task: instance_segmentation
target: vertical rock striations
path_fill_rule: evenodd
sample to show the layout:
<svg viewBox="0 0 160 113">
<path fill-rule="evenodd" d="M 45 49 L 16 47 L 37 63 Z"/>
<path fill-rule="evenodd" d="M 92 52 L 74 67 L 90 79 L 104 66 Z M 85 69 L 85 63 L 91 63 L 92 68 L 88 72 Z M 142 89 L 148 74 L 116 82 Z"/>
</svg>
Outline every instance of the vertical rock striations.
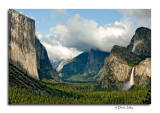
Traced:
<svg viewBox="0 0 160 113">
<path fill-rule="evenodd" d="M 18 68 L 23 72 L 32 77 L 38 80 L 43 78 L 60 80 L 60 78 L 57 71 L 53 68 L 49 60 L 47 52 L 45 48 L 35 36 L 35 21 L 21 14 L 16 11 L 11 9 L 11 10 L 8 11 L 8 25 L 9 32 L 8 30 L 9 46 L 9 63 L 10 63 Z"/>
<path fill-rule="evenodd" d="M 9 55 L 9 62 L 20 69 L 21 70 L 34 78 L 38 80 L 39 78 L 37 70 L 36 49 L 35 51 L 35 21 L 15 11 L 10 9 L 8 12 L 8 31 Z"/>
<path fill-rule="evenodd" d="M 151 55 L 151 30 L 147 28 L 143 27 L 141 27 L 137 29 L 135 33 L 135 34 L 131 40 L 131 41 L 127 48 L 131 51 L 142 57 L 150 57 Z"/>
<path fill-rule="evenodd" d="M 118 46 L 113 46 L 110 56 L 105 59 L 105 62 L 103 68 L 100 70 L 99 75 L 101 76 L 100 83 L 102 88 L 121 88 L 121 86 L 129 80 L 131 73 L 131 68 L 134 67 L 135 67 L 134 78 L 134 82 L 142 86 L 146 86 L 150 84 L 151 80 L 151 30 L 147 28 L 141 27 L 136 30 L 135 34 L 131 40 L 131 42 L 128 46 L 127 48 Z"/>
<path fill-rule="evenodd" d="M 45 48 L 36 37 L 35 40 L 35 44 L 37 59 L 37 64 L 39 76 L 40 79 L 44 78 L 51 79 L 55 79 L 59 81 L 60 79 L 60 78 L 57 71 L 53 68 L 49 60 L 47 52 Z"/>
<path fill-rule="evenodd" d="M 140 85 L 142 86 L 146 86 L 146 85 L 150 84 L 151 80 L 151 58 L 147 57 L 149 58 L 145 58 L 147 59 L 141 61 L 136 67 L 135 65 L 135 82 Z"/>
<path fill-rule="evenodd" d="M 140 61 L 141 59 L 135 54 L 131 52 L 126 48 L 115 45 L 112 49 L 111 52 L 110 56 L 105 59 L 105 61 L 104 66 L 100 72 L 101 77 L 100 82 L 102 88 L 117 87 L 123 86 L 122 85 L 122 83 L 127 81 L 129 80 L 132 66 L 137 65 Z"/>
</svg>

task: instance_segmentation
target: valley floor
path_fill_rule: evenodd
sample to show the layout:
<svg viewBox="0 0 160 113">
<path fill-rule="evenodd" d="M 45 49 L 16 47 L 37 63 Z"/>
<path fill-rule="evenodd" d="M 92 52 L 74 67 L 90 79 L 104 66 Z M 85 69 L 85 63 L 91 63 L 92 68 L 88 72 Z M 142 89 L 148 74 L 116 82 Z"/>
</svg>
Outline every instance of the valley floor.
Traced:
<svg viewBox="0 0 160 113">
<path fill-rule="evenodd" d="M 150 86 L 148 87 L 143 88 L 137 85 L 135 85 L 128 91 L 113 90 L 103 89 L 96 83 L 79 83 L 61 82 L 57 82 L 49 80 L 43 79 L 42 81 L 38 81 L 34 79 L 22 72 L 11 64 L 9 64 L 9 93 L 8 98 L 9 104 L 151 104 L 151 90 Z"/>
<path fill-rule="evenodd" d="M 50 95 L 44 95 L 39 93 L 35 93 L 34 91 L 24 88 L 20 88 L 16 86 L 9 86 L 9 104 L 150 104 L 151 102 L 151 93 L 149 88 L 142 88 L 138 86 L 135 86 L 129 91 L 108 90 L 98 90 L 99 88 L 97 84 L 77 83 L 59 83 L 48 81 L 46 81 L 41 84 L 44 84 L 46 86 L 45 91 L 46 89 L 49 94 Z"/>
</svg>

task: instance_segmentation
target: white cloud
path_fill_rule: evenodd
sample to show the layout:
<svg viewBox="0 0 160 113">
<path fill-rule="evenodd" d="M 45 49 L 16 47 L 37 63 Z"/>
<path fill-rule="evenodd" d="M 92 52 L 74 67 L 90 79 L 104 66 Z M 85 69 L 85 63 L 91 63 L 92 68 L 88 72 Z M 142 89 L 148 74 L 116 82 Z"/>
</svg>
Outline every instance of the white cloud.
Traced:
<svg viewBox="0 0 160 113">
<path fill-rule="evenodd" d="M 76 15 L 70 18 L 67 23 L 67 26 L 60 24 L 58 24 L 54 26 L 49 30 L 53 32 L 53 33 L 57 35 L 58 39 L 58 40 L 63 46 L 71 48 L 75 48 L 80 51 L 88 51 L 92 48 L 97 49 L 97 48 L 104 51 L 110 51 L 113 46 L 117 44 L 117 45 L 126 46 L 128 45 L 130 40 L 134 33 L 135 27 L 134 29 L 133 22 L 128 19 L 123 19 L 120 21 L 113 24 L 103 26 L 99 26 L 98 23 L 93 20 L 89 20 L 84 18 L 77 14 Z"/>
<path fill-rule="evenodd" d="M 128 18 L 132 18 L 135 19 L 138 23 L 137 22 L 137 27 L 143 26 L 146 27 L 151 28 L 151 9 L 120 9 L 122 10 L 118 10 Z"/>
<path fill-rule="evenodd" d="M 130 42 L 131 39 L 135 32 L 136 28 L 142 26 L 146 27 L 150 27 L 151 25 L 150 19 L 151 19 L 150 15 L 149 10 L 120 10 L 124 15 L 124 17 L 119 21 L 117 21 L 112 24 L 107 24 L 104 26 L 100 26 L 96 21 L 87 19 L 77 14 L 69 18 L 67 22 L 67 26 L 61 23 L 55 25 L 50 28 L 50 33 L 51 31 L 52 35 L 45 35 L 37 34 L 37 36 L 46 48 L 48 52 L 50 59 L 58 60 L 59 59 L 70 59 L 76 56 L 82 52 L 85 51 L 89 51 L 91 48 L 96 49 L 101 49 L 99 50 L 110 52 L 110 51 L 114 45 L 127 46 Z M 137 24 L 134 23 L 133 19 L 137 20 Z"/>
<path fill-rule="evenodd" d="M 43 35 L 40 33 L 35 34 L 37 35 L 37 37 L 40 41 L 45 47 L 47 50 L 49 58 L 52 60 L 70 59 L 74 57 L 75 57 L 81 53 L 82 52 L 78 51 L 74 48 L 69 48 L 62 46 L 58 40 L 56 40 L 56 37 L 58 36 L 54 35 Z"/>
<path fill-rule="evenodd" d="M 120 9 L 120 13 L 121 12 L 125 15 L 129 17 L 140 19 L 145 18 L 151 18 L 151 10 L 149 9 Z"/>
</svg>

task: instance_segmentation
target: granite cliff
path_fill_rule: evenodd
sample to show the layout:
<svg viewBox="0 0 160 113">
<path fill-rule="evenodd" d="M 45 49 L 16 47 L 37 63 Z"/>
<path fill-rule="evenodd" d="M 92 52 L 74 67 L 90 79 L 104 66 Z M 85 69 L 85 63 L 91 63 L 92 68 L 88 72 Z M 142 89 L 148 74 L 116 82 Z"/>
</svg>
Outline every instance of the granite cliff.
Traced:
<svg viewBox="0 0 160 113">
<path fill-rule="evenodd" d="M 132 67 L 135 67 L 134 74 L 134 83 L 142 86 L 146 86 L 150 84 L 151 78 L 151 57 L 150 59 L 151 53 L 151 44 L 150 46 L 151 37 L 150 33 L 151 29 L 141 27 L 137 29 L 131 41 L 131 43 L 127 48 L 118 46 L 117 45 L 112 48 L 110 56 L 109 56 L 105 58 L 105 62 L 103 68 L 99 71 L 99 75 L 101 76 L 100 80 L 100 84 L 102 88 L 116 88 L 120 89 L 124 84 L 128 82 L 131 76 Z"/>
<path fill-rule="evenodd" d="M 130 43 L 127 48 L 134 53 L 141 56 L 142 57 L 150 57 L 151 55 L 151 30 L 147 28 L 143 27 L 141 27 L 137 29 L 133 37 L 132 38 Z"/>
<path fill-rule="evenodd" d="M 8 50 L 9 48 L 9 55 L 8 53 L 9 58 L 9 62 L 21 70 L 25 73 L 29 75 L 38 80 L 39 78 L 37 68 L 36 52 L 35 47 L 35 22 L 34 20 L 27 17 L 21 14 L 14 10 L 11 10 L 11 8 L 8 12 L 8 41 L 9 45 Z"/>
<path fill-rule="evenodd" d="M 115 45 L 112 49 L 111 52 L 110 56 L 105 59 L 104 67 L 102 69 L 99 73 L 101 75 L 101 79 L 100 81 L 102 88 L 117 87 L 121 87 L 123 83 L 128 81 L 130 77 L 131 71 L 132 66 L 134 66 L 138 64 L 141 60 L 139 56 L 131 52 L 126 48 Z"/>
<path fill-rule="evenodd" d="M 150 57 L 146 58 L 146 59 L 141 61 L 138 65 L 135 66 L 135 83 L 140 85 L 143 86 L 148 86 L 146 85 L 151 84 L 151 58 Z"/>
<path fill-rule="evenodd" d="M 54 68 L 52 68 L 52 66 L 48 58 L 48 56 L 47 52 L 45 48 L 36 37 L 35 34 L 35 21 L 21 14 L 14 10 L 10 9 L 8 12 L 8 43 L 9 55 L 8 53 L 9 59 L 9 63 L 15 66 L 19 69 L 24 73 L 38 80 L 43 78 L 60 80 L 60 78 L 58 74 Z"/>
<path fill-rule="evenodd" d="M 35 45 L 36 53 L 37 61 L 37 65 L 39 77 L 41 79 L 45 78 L 48 79 L 54 79 L 59 81 L 60 79 L 59 74 L 52 66 L 52 65 L 49 60 L 47 52 L 45 48 L 36 37 L 35 39 Z"/>
</svg>

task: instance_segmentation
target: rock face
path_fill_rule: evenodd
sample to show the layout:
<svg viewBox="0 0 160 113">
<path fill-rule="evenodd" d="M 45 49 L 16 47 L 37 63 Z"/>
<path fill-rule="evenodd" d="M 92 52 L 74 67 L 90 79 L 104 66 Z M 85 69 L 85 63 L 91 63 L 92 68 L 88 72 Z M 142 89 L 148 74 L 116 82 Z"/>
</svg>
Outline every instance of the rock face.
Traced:
<svg viewBox="0 0 160 113">
<path fill-rule="evenodd" d="M 100 51 L 98 50 L 94 50 L 92 48 L 88 54 L 88 57 L 84 72 L 84 74 L 95 73 L 95 72 L 99 72 L 99 70 L 103 67 L 104 63 L 104 61 L 105 57 L 109 55 L 109 53 Z"/>
<path fill-rule="evenodd" d="M 127 48 L 138 55 L 141 55 L 143 57 L 150 57 L 151 55 L 151 30 L 147 28 L 143 27 L 141 27 L 137 29 L 135 33 L 135 34 L 131 40 L 131 41 Z"/>
<path fill-rule="evenodd" d="M 53 79 L 60 80 L 60 78 L 57 71 L 53 68 L 49 60 L 47 52 L 45 48 L 36 37 L 35 39 L 35 43 L 36 53 L 37 59 L 37 63 L 39 78 L 41 79 L 45 78 L 49 79 Z"/>
<path fill-rule="evenodd" d="M 64 75 L 63 77 L 64 79 L 68 78 L 73 75 L 79 74 L 83 74 L 86 75 L 92 73 L 98 73 L 101 68 L 103 67 L 104 63 L 104 61 L 105 57 L 109 55 L 109 53 L 91 49 L 89 52 L 85 52 L 81 54 L 69 61 L 68 62 L 67 64 L 63 66 L 63 68 L 60 72 Z"/>
<path fill-rule="evenodd" d="M 21 70 L 25 73 L 26 73 L 34 78 L 38 80 L 39 78 L 37 70 L 36 49 L 35 51 L 35 21 L 23 15 L 22 15 L 14 10 L 9 10 L 8 13 L 8 31 L 9 55 L 9 62 L 20 69 Z"/>
<path fill-rule="evenodd" d="M 105 59 L 104 67 L 102 69 L 99 73 L 101 76 L 100 82 L 103 89 L 104 88 L 115 87 L 119 87 L 123 84 L 120 84 L 120 83 L 128 81 L 130 77 L 131 71 L 132 66 L 138 64 L 140 62 L 140 58 L 135 54 L 131 52 L 127 49 L 125 47 L 121 47 L 116 45 L 112 48 L 110 56 Z M 109 84 L 112 83 L 112 85 Z"/>
<path fill-rule="evenodd" d="M 136 66 L 135 67 L 135 82 L 140 85 L 143 86 L 147 86 L 145 85 L 150 84 L 151 80 L 150 81 L 151 77 L 151 58 L 146 58 L 146 59 L 142 61 Z"/>
<path fill-rule="evenodd" d="M 128 80 L 129 80 L 130 75 L 131 71 L 131 66 L 127 65 L 126 62 L 122 61 L 124 60 L 119 59 L 115 56 L 110 55 L 109 58 L 106 58 L 105 61 L 104 67 L 102 69 L 99 73 L 100 76 L 101 74 L 100 83 L 101 87 L 104 88 L 117 87 L 121 87 L 119 86 L 123 85 L 118 82 L 125 82 Z"/>
<path fill-rule="evenodd" d="M 132 67 L 135 67 L 134 76 L 134 83 L 142 86 L 146 86 L 150 84 L 151 82 L 151 57 L 150 59 L 151 53 L 151 30 L 147 28 L 141 27 L 137 29 L 135 34 L 131 40 L 131 41 L 130 45 L 126 48 L 125 47 L 115 46 L 112 48 L 110 56 L 105 59 L 105 62 L 103 68 L 100 70 L 99 75 L 101 76 L 100 80 L 100 84 L 102 88 L 121 88 L 124 83 L 128 82 L 131 76 Z"/>
<path fill-rule="evenodd" d="M 48 56 L 47 52 L 45 48 L 39 41 L 35 36 L 35 21 L 21 14 L 14 10 L 9 10 L 8 13 L 8 23 L 9 27 L 8 28 L 9 32 L 8 36 L 9 40 L 9 63 L 15 66 L 19 69 L 24 73 L 38 80 L 43 78 L 60 80 L 60 78 L 58 75 L 58 74 L 54 68 L 52 68 L 52 66 L 48 58 Z"/>
<path fill-rule="evenodd" d="M 122 60 L 117 58 L 116 56 L 112 55 L 110 56 L 108 56 L 110 57 L 105 59 L 105 64 L 104 64 L 106 68 L 104 68 L 104 70 L 102 72 L 103 75 L 107 75 L 109 73 L 113 73 L 117 80 L 120 81 L 124 82 L 124 81 L 128 80 L 131 69 L 131 66 L 127 65 L 127 64 L 126 62 Z"/>
</svg>

